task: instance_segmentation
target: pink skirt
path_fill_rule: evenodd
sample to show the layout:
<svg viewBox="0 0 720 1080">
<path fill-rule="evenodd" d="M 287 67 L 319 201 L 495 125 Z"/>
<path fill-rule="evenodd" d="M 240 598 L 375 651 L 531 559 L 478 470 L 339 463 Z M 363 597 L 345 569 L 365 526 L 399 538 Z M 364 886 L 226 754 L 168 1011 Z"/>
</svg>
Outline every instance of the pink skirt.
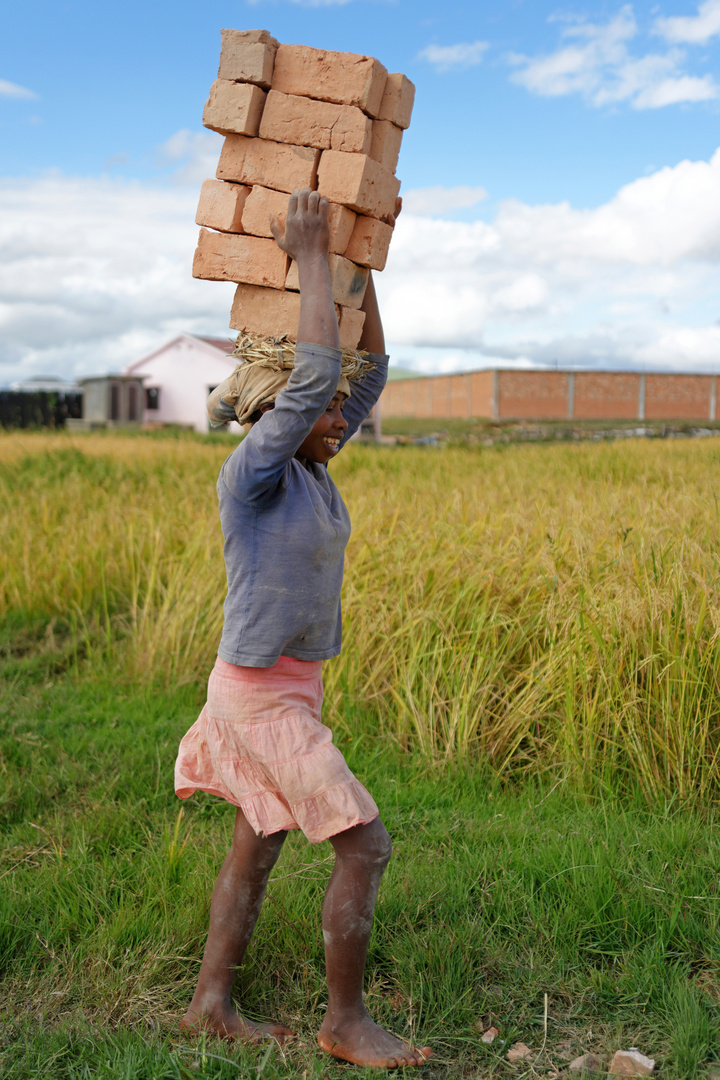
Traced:
<svg viewBox="0 0 720 1080">
<path fill-rule="evenodd" d="M 181 741 L 175 768 L 175 792 L 182 800 L 201 790 L 220 797 L 241 809 L 256 834 L 266 836 L 279 831 L 300 828 L 310 842 L 319 842 L 356 825 L 368 823 L 380 815 L 375 802 L 362 784 L 352 774 L 339 750 L 332 744 L 332 731 L 320 722 L 322 695 L 321 661 L 309 662 L 283 656 L 272 668 L 255 668 L 232 665 L 218 658 L 209 679 L 207 701 L 198 719 Z"/>
</svg>

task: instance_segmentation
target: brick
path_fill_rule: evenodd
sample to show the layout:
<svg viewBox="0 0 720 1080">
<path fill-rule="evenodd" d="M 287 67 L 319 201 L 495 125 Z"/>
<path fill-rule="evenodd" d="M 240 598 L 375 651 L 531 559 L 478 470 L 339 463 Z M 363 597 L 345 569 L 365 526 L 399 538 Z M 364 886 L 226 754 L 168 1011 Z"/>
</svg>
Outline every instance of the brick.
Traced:
<svg viewBox="0 0 720 1080">
<path fill-rule="evenodd" d="M 388 121 L 375 119 L 372 123 L 372 138 L 369 152 L 369 156 L 385 168 L 394 173 L 397 167 L 403 134 L 403 129 Z"/>
<path fill-rule="evenodd" d="M 403 129 L 408 129 L 410 122 L 415 94 L 415 86 L 407 77 L 399 73 L 390 73 L 387 77 L 378 116 L 379 119 L 389 121 Z"/>
<path fill-rule="evenodd" d="M 352 210 L 341 204 L 330 202 L 329 207 L 330 253 L 343 254 L 350 241 L 357 215 Z"/>
<path fill-rule="evenodd" d="M 209 280 L 230 281 L 266 286 L 276 289 L 283 289 L 287 274 L 288 258 L 272 240 L 252 236 L 210 232 L 205 229 L 201 229 L 193 264 L 193 277 Z"/>
<path fill-rule="evenodd" d="M 369 153 L 373 136 L 373 122 L 357 107 L 312 100 L 306 97 L 282 94 L 272 89 L 268 95 L 259 129 L 259 137 L 279 142 L 352 152 Z"/>
<path fill-rule="evenodd" d="M 289 194 L 255 185 L 251 190 L 245 204 L 242 220 L 242 230 L 249 234 L 268 237 L 272 236 L 269 222 L 271 216 L 275 216 L 284 230 Z M 344 252 L 350 241 L 356 217 L 354 212 L 339 204 L 329 203 L 330 252 L 340 254 Z"/>
<path fill-rule="evenodd" d="M 338 312 L 338 318 L 341 348 L 357 348 L 360 340 L 365 319 L 365 312 L 347 307 L 339 307 Z"/>
<path fill-rule="evenodd" d="M 348 259 L 336 254 L 330 254 L 329 259 L 330 274 L 333 292 L 333 298 L 336 304 L 355 309 L 359 309 L 363 300 L 369 277 L 369 272 L 366 268 L 357 266 Z M 292 290 L 299 290 L 300 286 L 297 263 L 292 260 L 286 281 L 286 288 Z"/>
<path fill-rule="evenodd" d="M 276 51 L 280 43 L 265 30 L 240 31 L 231 29 L 222 29 L 221 34 L 221 49 L 218 78 L 228 80 L 251 83 L 267 89 L 271 86 Z"/>
<path fill-rule="evenodd" d="M 213 84 L 203 112 L 203 125 L 222 134 L 257 135 L 266 95 L 264 91 L 258 87 L 247 83 L 238 83 L 218 78 Z"/>
<path fill-rule="evenodd" d="M 203 182 L 195 220 L 198 225 L 225 232 L 243 233 L 242 216 L 245 203 L 252 188 L 242 185 L 211 179 L 207 179 Z"/>
<path fill-rule="evenodd" d="M 245 203 L 242 221 L 243 231 L 252 235 L 266 237 L 272 237 L 270 226 L 270 217 L 276 217 L 279 221 L 282 229 L 284 227 L 289 197 L 288 193 L 274 190 L 260 186 L 255 186 L 250 189 L 250 194 Z"/>
<path fill-rule="evenodd" d="M 353 262 L 375 270 L 382 271 L 385 267 L 393 230 L 391 226 L 375 218 L 357 215 L 352 235 L 344 253 L 345 257 Z"/>
<path fill-rule="evenodd" d="M 231 312 L 230 327 L 236 330 L 251 332 L 270 337 L 286 335 L 292 340 L 296 342 L 300 313 L 300 294 L 263 288 L 247 284 L 239 284 L 235 294 Z"/>
<path fill-rule="evenodd" d="M 379 114 L 388 72 L 381 63 L 373 58 L 358 54 L 334 52 L 302 46 L 281 44 L 277 51 L 272 86 L 277 91 L 336 103 L 356 106 L 375 119 Z"/>
<path fill-rule="evenodd" d="M 318 190 L 331 201 L 342 203 L 363 214 L 373 217 L 382 218 L 394 212 L 396 200 L 401 184 L 392 173 L 365 155 L 351 154 L 330 150 L 322 151 L 318 175 Z"/>
<path fill-rule="evenodd" d="M 302 147 L 263 140 L 230 135 L 225 139 L 216 173 L 217 178 L 271 188 L 289 193 L 298 188 L 315 188 L 320 151 L 314 148 Z"/>
</svg>

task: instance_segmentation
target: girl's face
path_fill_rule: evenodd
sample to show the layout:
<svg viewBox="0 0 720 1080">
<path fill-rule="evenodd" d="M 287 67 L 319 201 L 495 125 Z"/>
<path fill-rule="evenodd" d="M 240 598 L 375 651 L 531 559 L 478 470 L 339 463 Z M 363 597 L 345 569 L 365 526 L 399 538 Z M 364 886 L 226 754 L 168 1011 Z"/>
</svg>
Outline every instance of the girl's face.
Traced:
<svg viewBox="0 0 720 1080">
<path fill-rule="evenodd" d="M 336 393 L 326 410 L 317 421 L 297 451 L 295 456 L 320 464 L 325 464 L 337 454 L 342 437 L 348 425 L 341 411 L 346 398 L 346 394 Z"/>
</svg>

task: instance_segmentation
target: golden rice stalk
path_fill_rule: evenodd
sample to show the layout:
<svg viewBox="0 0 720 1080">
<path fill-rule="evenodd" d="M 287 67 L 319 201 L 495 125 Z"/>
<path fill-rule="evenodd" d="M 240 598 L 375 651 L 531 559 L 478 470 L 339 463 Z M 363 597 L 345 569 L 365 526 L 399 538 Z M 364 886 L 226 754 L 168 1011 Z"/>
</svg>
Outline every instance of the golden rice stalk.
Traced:
<svg viewBox="0 0 720 1080">
<path fill-rule="evenodd" d="M 231 355 L 241 358 L 242 364 L 253 363 L 277 371 L 290 370 L 294 367 L 295 343 L 285 335 L 277 337 L 265 337 L 254 333 L 240 332 L 237 337 L 235 349 Z M 341 352 L 341 376 L 351 381 L 360 380 L 376 366 L 368 359 L 368 352 L 345 348 Z"/>
</svg>

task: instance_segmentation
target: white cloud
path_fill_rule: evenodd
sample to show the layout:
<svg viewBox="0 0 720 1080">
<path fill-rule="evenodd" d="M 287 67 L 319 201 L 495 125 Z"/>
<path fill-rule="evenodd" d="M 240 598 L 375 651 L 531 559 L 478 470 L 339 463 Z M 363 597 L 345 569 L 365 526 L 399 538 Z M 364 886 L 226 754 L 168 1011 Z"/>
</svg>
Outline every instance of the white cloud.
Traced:
<svg viewBox="0 0 720 1080">
<path fill-rule="evenodd" d="M 17 84 L 4 80 L 0 80 L 0 97 L 6 97 L 19 99 L 34 100 L 38 98 L 37 94 L 30 90 Z"/>
<path fill-rule="evenodd" d="M 175 183 L 190 185 L 201 183 L 203 179 L 214 176 L 223 140 L 222 136 L 214 132 L 193 132 L 188 129 L 182 129 L 173 135 L 159 147 L 157 154 L 157 163 L 161 168 L 170 166 L 174 170 L 172 176 Z"/>
<path fill-rule="evenodd" d="M 459 222 L 405 210 L 398 220 L 387 268 L 377 279 L 388 340 L 395 344 L 397 361 L 427 354 L 427 365 L 457 369 L 491 363 L 528 363 L 720 367 L 720 163 L 720 150 L 708 161 L 684 161 L 629 183 L 603 206 L 581 211 L 566 203 L 533 206 L 515 201 L 502 202 L 492 221 Z M 151 186 L 104 179 L 81 179 L 50 175 L 38 180 L 0 180 L 0 384 L 37 372 L 70 376 L 120 369 L 182 330 L 225 336 L 233 292 L 232 284 L 194 281 L 190 266 L 198 231 L 193 221 L 200 184 Z M 189 132 L 165 142 L 161 158 L 182 168 L 207 149 Z M 427 204 L 434 214 L 441 197 L 446 210 L 476 203 L 482 189 L 439 189 Z"/>
<path fill-rule="evenodd" d="M 194 220 L 198 189 L 155 188 L 107 179 L 83 179 L 49 176 L 38 181 L 0 181 L 0 383 L 26 374 L 52 372 L 66 376 L 117 370 L 181 330 L 226 334 L 233 285 L 197 281 L 191 278 L 191 263 L 198 230 Z"/>
<path fill-rule="evenodd" d="M 444 369 L 481 366 L 477 357 L 485 355 L 486 363 L 512 362 L 618 366 L 642 364 L 694 368 L 720 367 L 717 321 L 720 308 L 720 150 L 707 162 L 683 162 L 627 184 L 607 203 L 593 210 L 577 210 L 566 203 L 535 207 L 512 200 L 502 203 L 493 222 L 462 223 L 403 214 L 398 221 L 387 268 L 378 283 L 388 339 L 421 369 L 424 348 L 430 347 L 428 364 L 442 361 Z"/>
<path fill-rule="evenodd" d="M 537 95 L 551 97 L 578 94 L 597 107 L 626 101 L 637 109 L 652 109 L 685 102 L 696 102 L 714 99 L 720 96 L 720 87 L 710 75 L 693 76 L 684 72 L 685 54 L 675 47 L 663 54 L 632 55 L 628 45 L 638 36 L 638 27 L 631 7 L 627 4 L 606 24 L 584 22 L 565 27 L 561 35 L 568 43 L 552 53 L 537 58 L 514 54 L 508 58 L 516 69 L 511 79 Z"/>
<path fill-rule="evenodd" d="M 481 63 L 485 53 L 489 47 L 489 42 L 476 41 L 471 43 L 461 43 L 449 46 L 430 45 L 418 53 L 418 58 L 428 60 L 439 71 L 444 71 L 475 66 Z"/>
<path fill-rule="evenodd" d="M 403 194 L 403 204 L 404 212 L 420 216 L 440 216 L 454 210 L 472 207 L 487 198 L 487 192 L 483 187 L 459 186 L 452 188 L 437 186 L 413 189 Z"/>
<path fill-rule="evenodd" d="M 677 43 L 703 44 L 713 37 L 720 34 L 720 0 L 707 0 L 699 6 L 697 16 L 659 17 L 655 23 L 655 31 L 669 41 Z"/>
</svg>

